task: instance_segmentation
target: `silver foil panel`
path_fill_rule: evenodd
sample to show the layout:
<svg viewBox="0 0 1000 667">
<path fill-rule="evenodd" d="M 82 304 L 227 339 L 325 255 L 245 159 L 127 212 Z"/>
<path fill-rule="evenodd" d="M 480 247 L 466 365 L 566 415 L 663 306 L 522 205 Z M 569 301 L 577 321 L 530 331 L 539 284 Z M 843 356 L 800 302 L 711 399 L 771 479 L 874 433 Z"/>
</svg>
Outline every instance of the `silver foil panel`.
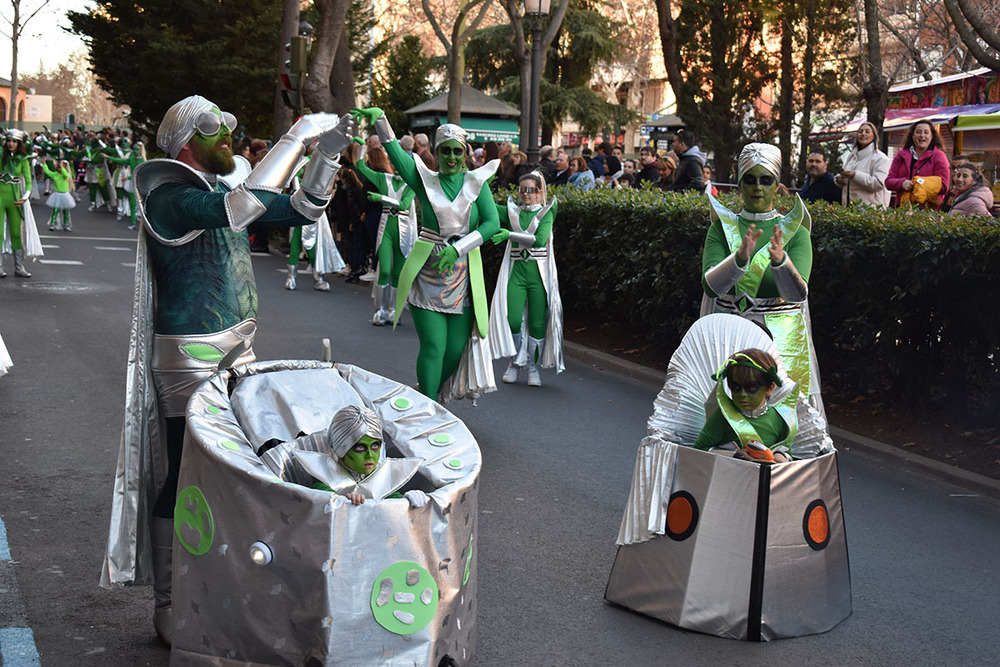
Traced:
<svg viewBox="0 0 1000 667">
<path fill-rule="evenodd" d="M 768 467 L 675 445 L 675 476 L 669 495 L 663 535 L 641 543 L 620 546 L 605 594 L 607 601 L 680 627 L 726 638 L 762 641 L 826 632 L 851 614 L 851 591 L 848 558 L 835 451 L 817 458 Z"/>
<path fill-rule="evenodd" d="M 475 659 L 476 595 L 477 486 L 482 457 L 475 439 L 458 418 L 411 388 L 352 366 L 300 361 L 254 363 L 221 372 L 196 390 L 188 406 L 186 438 L 175 517 L 172 665 L 354 665 L 399 664 L 437 665 L 446 654 L 465 666 Z M 380 415 L 389 456 L 425 459 L 417 475 L 430 500 L 424 508 L 411 508 L 406 499 L 369 500 L 355 507 L 342 496 L 280 481 L 254 453 L 253 442 L 276 431 L 287 434 L 313 430 L 331 418 L 344 401 L 361 402 Z M 326 414 L 320 413 L 320 397 L 325 394 Z"/>
</svg>

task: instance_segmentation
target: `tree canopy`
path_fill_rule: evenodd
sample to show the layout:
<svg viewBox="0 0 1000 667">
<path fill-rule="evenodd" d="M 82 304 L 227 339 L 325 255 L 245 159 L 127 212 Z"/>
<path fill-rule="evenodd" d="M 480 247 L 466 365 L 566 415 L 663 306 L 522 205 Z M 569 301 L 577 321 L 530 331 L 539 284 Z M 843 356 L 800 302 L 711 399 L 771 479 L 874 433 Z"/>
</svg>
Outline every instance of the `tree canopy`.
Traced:
<svg viewBox="0 0 1000 667">
<path fill-rule="evenodd" d="M 373 103 L 383 109 L 393 128 L 402 135 L 410 131 L 410 117 L 403 113 L 406 109 L 430 99 L 435 94 L 429 82 L 432 67 L 431 58 L 424 55 L 420 38 L 410 35 L 405 37 L 391 50 L 384 72 L 376 76 L 373 87 Z"/>
<path fill-rule="evenodd" d="M 81 35 L 89 49 L 89 63 L 100 84 L 117 104 L 128 105 L 132 109 L 131 125 L 139 132 L 153 134 L 164 112 L 175 102 L 189 95 L 201 94 L 237 116 L 243 131 L 254 136 L 270 136 L 275 68 L 275 55 L 280 47 L 281 4 L 265 0 L 244 0 L 238 4 L 213 0 L 175 0 L 171 2 L 137 4 L 129 0 L 99 0 L 91 11 L 68 12 L 72 33 Z"/>
</svg>

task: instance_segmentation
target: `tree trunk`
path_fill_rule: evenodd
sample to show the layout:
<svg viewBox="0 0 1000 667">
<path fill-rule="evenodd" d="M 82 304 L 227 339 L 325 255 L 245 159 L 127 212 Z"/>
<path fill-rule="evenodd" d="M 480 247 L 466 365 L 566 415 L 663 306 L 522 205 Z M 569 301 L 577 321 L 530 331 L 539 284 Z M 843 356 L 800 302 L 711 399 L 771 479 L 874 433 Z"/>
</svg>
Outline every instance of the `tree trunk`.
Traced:
<svg viewBox="0 0 1000 667">
<path fill-rule="evenodd" d="M 331 105 L 328 110 L 340 114 L 347 113 L 357 106 L 355 94 L 355 83 L 350 50 L 346 32 L 339 42 L 332 69 L 330 81 L 331 98 Z"/>
<path fill-rule="evenodd" d="M 313 111 L 331 111 L 334 106 L 334 96 L 331 91 L 330 83 L 336 57 L 341 41 L 347 42 L 346 16 L 350 0 L 315 0 L 314 4 L 319 12 L 320 18 L 316 40 L 311 52 L 311 61 L 308 75 L 302 89 L 303 93 L 304 105 Z M 353 99 L 353 86 L 350 94 Z"/>
<path fill-rule="evenodd" d="M 279 76 L 276 82 L 272 133 L 272 137 L 275 141 L 283 135 L 292 124 L 292 111 L 284 102 L 283 94 L 284 87 L 280 75 L 290 73 L 286 62 L 290 57 L 284 49 L 284 45 L 289 43 L 292 37 L 297 34 L 299 18 L 299 0 L 284 0 L 280 46 L 278 57 L 278 70 Z"/>
<path fill-rule="evenodd" d="M 801 128 L 800 129 L 800 143 L 798 175 L 805 173 L 805 165 L 807 160 L 809 147 L 809 135 L 811 131 L 811 118 L 813 82 L 813 67 L 815 59 L 815 11 L 816 0 L 807 0 L 806 11 L 806 46 L 803 61 L 803 75 L 804 79 Z"/>
<path fill-rule="evenodd" d="M 865 14 L 865 25 L 867 37 L 867 57 L 869 65 L 869 79 L 862 85 L 862 91 L 867 107 L 867 120 L 875 125 L 881 136 L 887 106 L 888 82 L 884 76 L 882 64 L 879 33 L 879 8 L 876 0 L 864 0 Z"/>
<path fill-rule="evenodd" d="M 12 62 L 10 80 L 10 101 L 8 119 L 8 125 L 11 127 L 16 127 L 17 115 L 18 87 L 18 40 L 21 29 L 20 22 L 20 0 L 13 0 L 13 19 L 11 23 Z"/>
<path fill-rule="evenodd" d="M 792 0 L 788 0 L 781 19 L 781 41 L 780 62 L 781 70 L 779 86 L 780 90 L 778 124 L 778 146 L 782 155 L 791 156 L 792 152 L 792 145 L 791 132 L 794 121 L 794 105 L 793 94 L 794 80 L 793 49 L 793 27 L 796 16 L 796 3 Z M 790 174 L 784 174 L 782 180 L 786 185 L 791 185 Z"/>
<path fill-rule="evenodd" d="M 465 46 L 453 39 L 448 61 L 448 75 L 449 89 L 447 105 L 447 119 L 449 123 L 461 124 L 462 87 L 465 63 Z M 455 36 L 460 29 L 456 23 Z"/>
</svg>

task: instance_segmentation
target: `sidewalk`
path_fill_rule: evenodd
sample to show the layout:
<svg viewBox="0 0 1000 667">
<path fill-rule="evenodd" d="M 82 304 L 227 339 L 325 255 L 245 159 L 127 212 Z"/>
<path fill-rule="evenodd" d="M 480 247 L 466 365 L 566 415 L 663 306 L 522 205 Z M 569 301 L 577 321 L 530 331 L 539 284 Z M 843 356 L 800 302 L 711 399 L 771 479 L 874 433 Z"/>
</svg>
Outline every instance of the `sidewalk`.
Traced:
<svg viewBox="0 0 1000 667">
<path fill-rule="evenodd" d="M 965 488 L 972 492 L 1000 500 L 1000 481 L 895 447 L 849 431 L 830 424 L 830 432 L 839 450 L 855 451 L 872 458 L 880 459 L 898 468 L 908 468 L 941 481 Z M 651 368 L 568 341 L 564 341 L 564 353 L 566 357 L 591 365 L 600 370 L 629 378 L 643 384 L 647 384 L 657 388 L 662 387 L 666 371 Z"/>
</svg>

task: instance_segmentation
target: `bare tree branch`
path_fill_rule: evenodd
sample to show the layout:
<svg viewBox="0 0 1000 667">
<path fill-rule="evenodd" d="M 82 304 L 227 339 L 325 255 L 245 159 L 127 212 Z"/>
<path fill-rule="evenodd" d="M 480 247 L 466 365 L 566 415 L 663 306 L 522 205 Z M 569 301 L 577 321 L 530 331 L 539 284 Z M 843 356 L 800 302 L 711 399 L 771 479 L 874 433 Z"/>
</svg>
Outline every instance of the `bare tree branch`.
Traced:
<svg viewBox="0 0 1000 667">
<path fill-rule="evenodd" d="M 958 0 L 944 0 L 945 5 L 952 20 L 963 41 L 969 50 L 980 64 L 994 70 L 1000 70 L 1000 58 L 989 54 L 979 43 L 976 35 L 971 31 L 967 25 L 958 3 Z"/>
<path fill-rule="evenodd" d="M 922 56 L 921 51 L 916 47 L 916 40 L 898 30 L 894 25 L 882 16 L 879 16 L 878 21 L 885 28 L 904 46 L 916 65 L 917 68 L 928 82 L 932 78 L 929 73 L 930 69 Z"/>
<path fill-rule="evenodd" d="M 979 12 L 970 4 L 969 0 L 957 0 L 957 3 L 963 14 L 978 36 L 991 47 L 1000 52 L 1000 35 L 985 22 Z"/>
</svg>

